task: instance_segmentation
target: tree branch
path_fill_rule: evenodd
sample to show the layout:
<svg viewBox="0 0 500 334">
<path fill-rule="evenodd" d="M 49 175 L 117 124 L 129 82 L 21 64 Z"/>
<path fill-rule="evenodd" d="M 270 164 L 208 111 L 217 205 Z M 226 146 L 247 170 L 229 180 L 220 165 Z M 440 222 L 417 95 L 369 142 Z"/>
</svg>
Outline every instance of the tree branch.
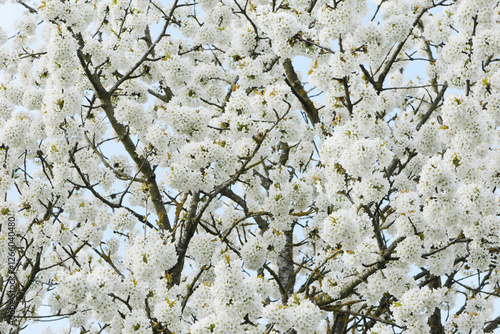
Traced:
<svg viewBox="0 0 500 334">
<path fill-rule="evenodd" d="M 283 61 L 283 66 L 285 70 L 286 77 L 285 81 L 289 86 L 294 94 L 299 100 L 313 126 L 320 122 L 318 111 L 314 104 L 308 96 L 293 67 L 291 60 L 288 58 Z"/>
</svg>

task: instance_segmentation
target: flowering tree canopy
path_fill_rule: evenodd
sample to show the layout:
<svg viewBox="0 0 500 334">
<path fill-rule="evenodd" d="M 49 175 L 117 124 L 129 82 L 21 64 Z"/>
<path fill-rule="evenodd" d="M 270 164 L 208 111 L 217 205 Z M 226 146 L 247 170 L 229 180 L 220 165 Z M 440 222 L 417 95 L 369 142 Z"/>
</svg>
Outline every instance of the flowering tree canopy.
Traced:
<svg viewBox="0 0 500 334">
<path fill-rule="evenodd" d="M 34 320 L 67 318 L 74 333 L 307 333 L 493 333 L 500 323 L 495 301 L 500 295 L 498 257 L 500 250 L 500 8 L 497 0 L 282 0 L 18 0 L 25 11 L 16 24 L 17 33 L 10 36 L 0 29 L 0 179 L 2 228 L 0 232 L 0 333 L 29 332 Z M 38 313 L 45 303 L 51 307 L 48 316 Z"/>
</svg>

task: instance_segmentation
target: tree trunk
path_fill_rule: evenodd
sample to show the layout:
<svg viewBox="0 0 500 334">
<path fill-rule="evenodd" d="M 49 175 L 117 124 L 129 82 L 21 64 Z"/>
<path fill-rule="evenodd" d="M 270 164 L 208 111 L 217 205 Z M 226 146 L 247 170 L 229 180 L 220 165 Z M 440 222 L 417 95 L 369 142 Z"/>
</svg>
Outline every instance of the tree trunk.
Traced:
<svg viewBox="0 0 500 334">
<path fill-rule="evenodd" d="M 443 326 L 441 322 L 441 313 L 439 308 L 435 308 L 434 313 L 430 316 L 428 320 L 428 324 L 430 327 L 430 334 L 444 334 L 444 331 Z M 435 276 L 429 284 L 429 288 L 433 289 L 440 288 L 441 286 L 441 282 L 440 277 Z"/>
<path fill-rule="evenodd" d="M 291 229 L 284 232 L 286 237 L 286 245 L 281 251 L 278 258 L 278 268 L 279 266 L 278 276 L 280 283 L 283 287 L 285 291 L 282 296 L 282 300 L 283 304 L 287 304 L 288 299 L 294 292 L 295 276 L 293 262 L 293 225 Z"/>
</svg>

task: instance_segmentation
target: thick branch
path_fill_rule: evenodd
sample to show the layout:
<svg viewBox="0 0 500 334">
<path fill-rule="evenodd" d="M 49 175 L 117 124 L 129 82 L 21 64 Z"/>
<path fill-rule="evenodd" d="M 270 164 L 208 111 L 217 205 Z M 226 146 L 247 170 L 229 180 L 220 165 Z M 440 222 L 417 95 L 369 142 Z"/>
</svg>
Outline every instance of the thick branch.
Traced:
<svg viewBox="0 0 500 334">
<path fill-rule="evenodd" d="M 432 103 L 429 108 L 425 115 L 422 118 L 416 127 L 417 131 L 420 130 L 421 126 L 425 123 L 434 111 L 436 110 L 444 96 L 444 94 L 447 88 L 448 87 L 446 83 L 445 83 Z"/>
<path fill-rule="evenodd" d="M 375 89 L 379 92 L 383 90 L 383 85 L 386 78 L 401 51 L 406 43 L 406 42 L 411 35 L 414 29 L 418 24 L 423 15 L 430 9 L 439 6 L 447 0 L 443 0 L 438 3 L 430 7 L 425 8 L 418 14 L 411 27 L 409 32 L 403 41 L 399 42 L 396 46 L 395 49 L 389 59 L 383 67 L 381 72 L 376 81 L 367 72 L 362 65 L 360 65 L 364 75 L 366 76 L 368 81 L 373 85 Z"/>
<path fill-rule="evenodd" d="M 245 200 L 236 194 L 228 187 L 229 188 L 224 188 L 220 193 L 224 196 L 230 199 L 236 203 L 242 208 L 246 215 L 250 214 L 249 213 L 249 210 L 245 201 Z M 266 231 L 268 227 L 268 224 L 265 219 L 264 219 L 259 215 L 254 215 L 252 216 L 257 223 L 262 233 Z"/>
<path fill-rule="evenodd" d="M 488 325 L 484 327 L 484 332 L 487 333 L 491 333 L 500 326 L 500 316 L 496 318 L 495 319 L 488 323 Z"/>
<path fill-rule="evenodd" d="M 320 122 L 318 111 L 314 104 L 308 96 L 293 67 L 291 60 L 288 58 L 283 61 L 283 66 L 285 70 L 286 78 L 286 82 L 290 87 L 293 93 L 299 100 L 307 115 L 307 116 L 312 123 L 314 125 Z"/>
<path fill-rule="evenodd" d="M 190 207 L 188 211 L 188 215 L 185 219 L 185 226 L 182 231 L 182 233 L 176 247 L 177 255 L 177 261 L 175 265 L 168 271 L 171 276 L 171 284 L 178 285 L 180 282 L 182 271 L 184 267 L 184 261 L 188 246 L 195 232 L 198 225 L 199 219 L 196 218 L 197 214 L 197 210 L 198 204 L 200 200 L 200 192 L 198 191 L 193 194 Z"/>
<path fill-rule="evenodd" d="M 355 288 L 363 282 L 365 282 L 368 278 L 379 270 L 384 268 L 387 263 L 391 260 L 391 256 L 398 244 L 407 237 L 400 237 L 393 242 L 387 249 L 387 250 L 379 262 L 357 275 L 348 283 L 342 288 L 339 297 L 333 298 L 327 295 L 322 295 L 316 300 L 316 304 L 320 307 L 325 306 L 332 303 L 332 302 L 346 298 L 353 292 Z"/>
<path fill-rule="evenodd" d="M 78 50 L 78 57 L 87 77 L 92 84 L 101 103 L 101 107 L 105 112 L 113 129 L 116 133 L 123 146 L 145 178 L 148 191 L 150 195 L 157 215 L 158 215 L 160 227 L 170 231 L 171 229 L 167 214 L 156 180 L 156 176 L 147 158 L 140 157 L 137 153 L 135 145 L 129 135 L 127 127 L 122 124 L 115 118 L 114 107 L 111 101 L 111 95 L 102 85 L 100 81 L 95 75 L 91 73 L 82 51 Z"/>
</svg>

